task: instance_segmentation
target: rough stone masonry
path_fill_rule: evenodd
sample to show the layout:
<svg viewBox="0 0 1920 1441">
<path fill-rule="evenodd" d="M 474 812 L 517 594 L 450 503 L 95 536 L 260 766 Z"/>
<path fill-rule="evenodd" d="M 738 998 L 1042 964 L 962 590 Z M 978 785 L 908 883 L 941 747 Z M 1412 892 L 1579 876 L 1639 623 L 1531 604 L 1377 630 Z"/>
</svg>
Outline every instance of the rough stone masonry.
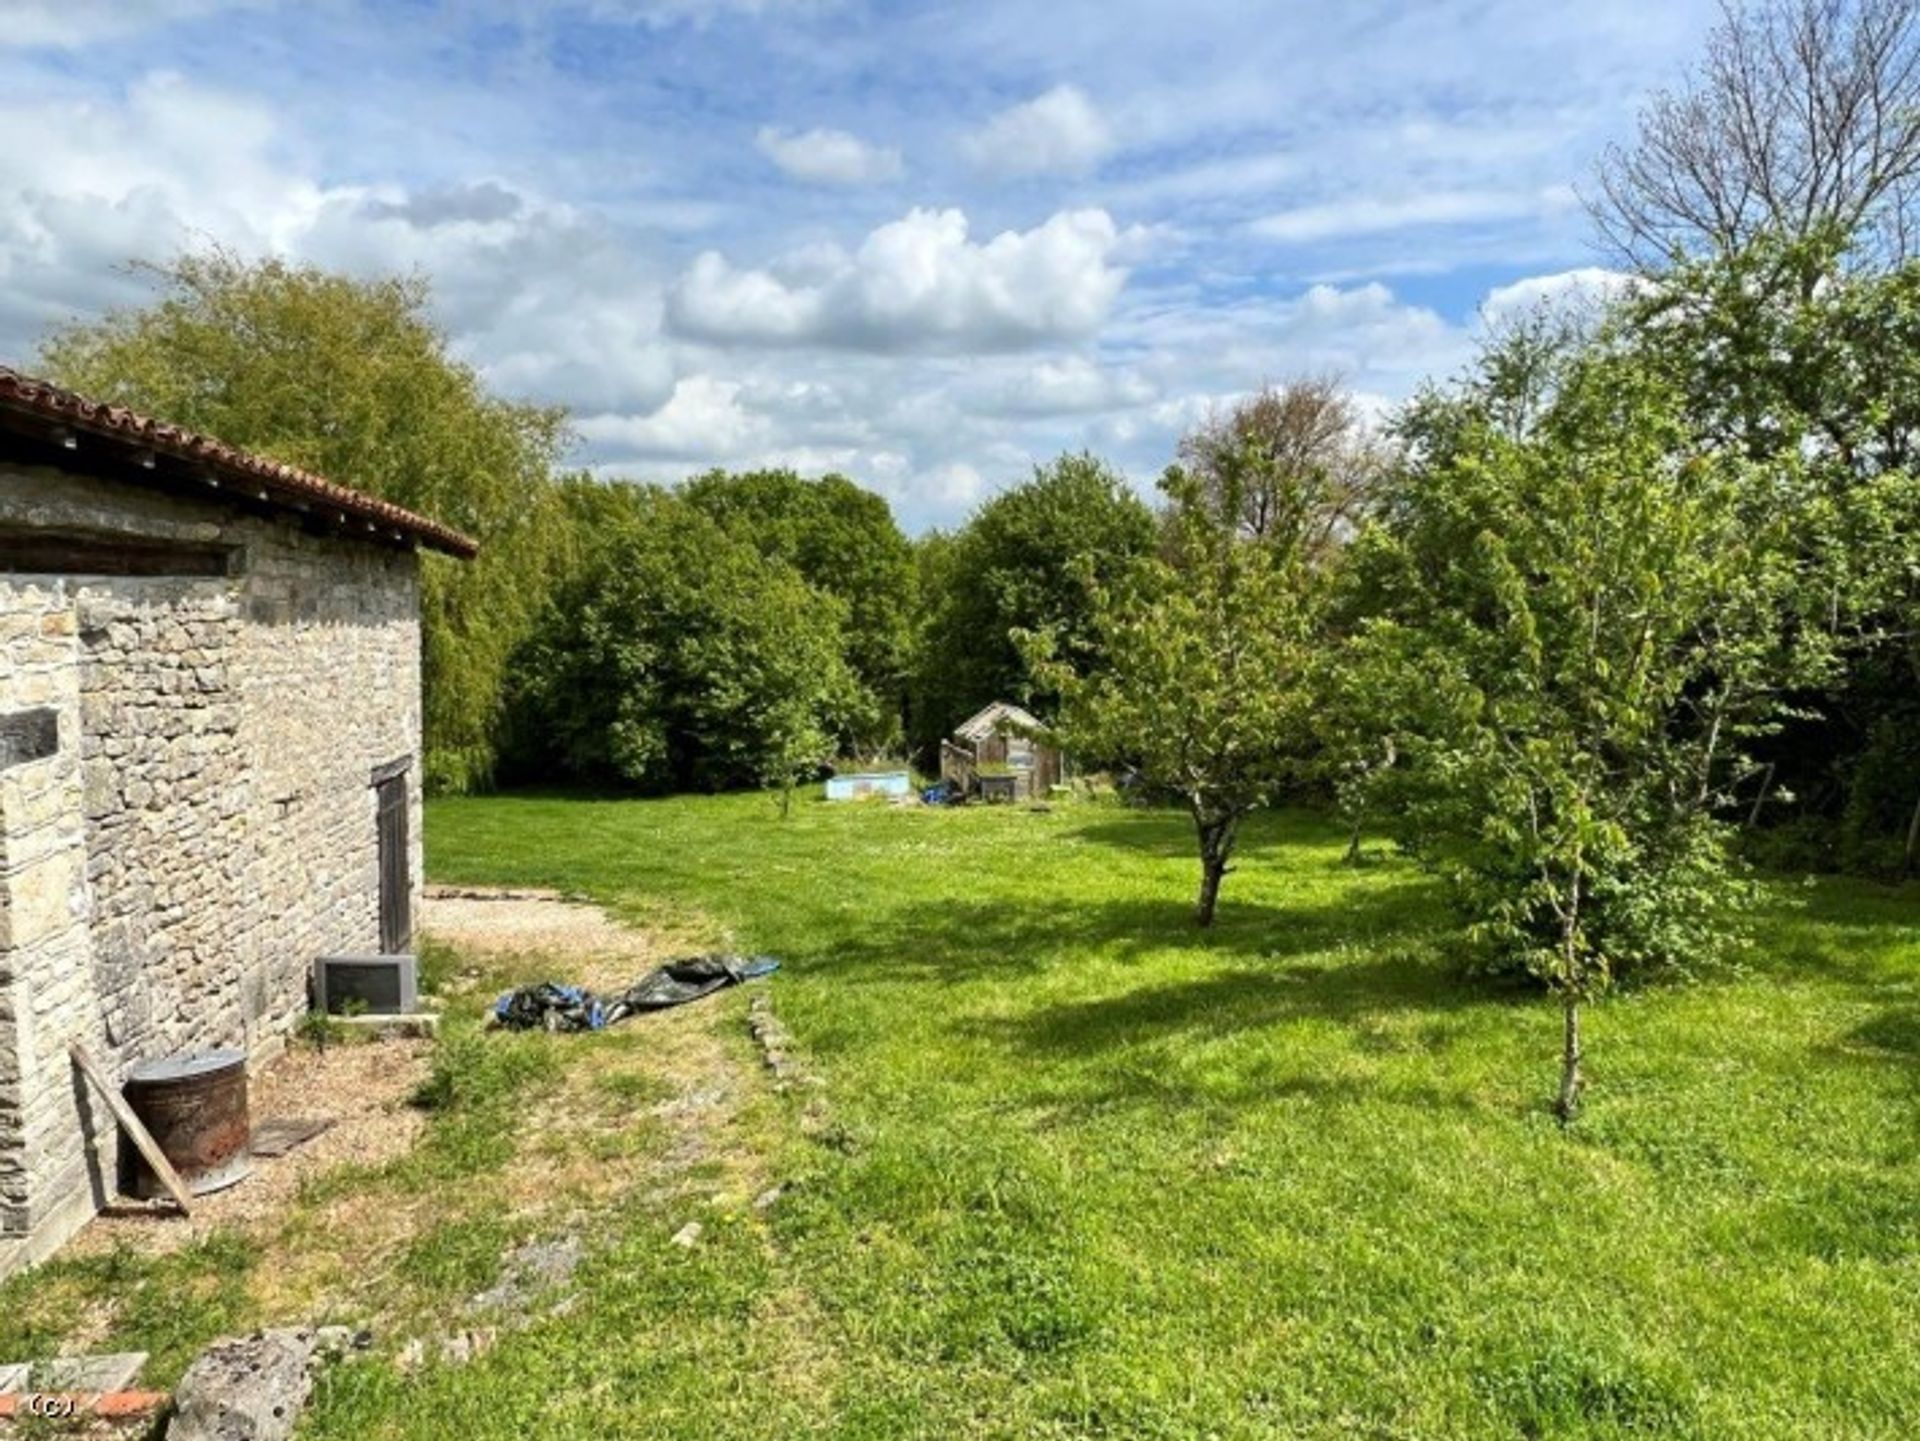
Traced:
<svg viewBox="0 0 1920 1441">
<path fill-rule="evenodd" d="M 81 537 L 101 555 L 119 540 L 142 553 L 191 557 L 164 574 L 88 574 L 84 557 L 44 574 L 0 564 L 0 1274 L 46 1256 L 114 1194 L 119 1145 L 111 1118 L 73 1070 L 66 1047 L 79 1038 L 117 1082 L 137 1062 L 221 1044 L 267 1055 L 306 1008 L 309 967 L 316 955 L 380 949 L 376 776 L 400 771 L 408 778 L 408 886 L 418 888 L 420 684 L 417 553 L 409 546 L 310 531 L 291 517 L 0 459 L 0 536 Z"/>
</svg>

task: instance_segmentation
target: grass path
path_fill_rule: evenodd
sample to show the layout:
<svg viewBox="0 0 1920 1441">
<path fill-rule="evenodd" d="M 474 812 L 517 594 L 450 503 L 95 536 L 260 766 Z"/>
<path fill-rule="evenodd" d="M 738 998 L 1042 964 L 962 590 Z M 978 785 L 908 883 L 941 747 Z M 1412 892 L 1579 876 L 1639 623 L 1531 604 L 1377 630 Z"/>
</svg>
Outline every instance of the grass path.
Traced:
<svg viewBox="0 0 1920 1441">
<path fill-rule="evenodd" d="M 773 1223 L 781 1286 L 800 1286 L 828 1329 L 829 1379 L 778 1376 L 765 1396 L 780 1425 L 662 1426 L 652 1434 L 771 1436 L 1906 1436 L 1920 1431 L 1920 939 L 1915 892 L 1839 884 L 1777 892 L 1748 973 L 1624 996 L 1592 1017 L 1590 1111 L 1571 1136 L 1546 1115 L 1557 1038 L 1552 1011 L 1533 998 L 1458 981 L 1445 956 L 1449 928 L 1425 883 L 1395 863 L 1341 869 L 1341 838 L 1314 817 L 1267 817 L 1251 831 L 1214 935 L 1197 936 L 1185 921 L 1194 872 L 1180 818 L 1097 808 L 944 812 L 803 806 L 784 824 L 759 797 L 633 802 L 513 797 L 439 803 L 429 816 L 430 867 L 439 878 L 576 887 L 646 924 L 702 913 L 740 946 L 780 953 L 782 1014 L 828 1074 L 844 1147 L 800 1156 L 805 1181 Z M 726 1397 L 744 1376 L 718 1365 L 705 1394 Z M 773 1403 L 792 1387 L 812 1398 L 789 1417 Z"/>
</svg>

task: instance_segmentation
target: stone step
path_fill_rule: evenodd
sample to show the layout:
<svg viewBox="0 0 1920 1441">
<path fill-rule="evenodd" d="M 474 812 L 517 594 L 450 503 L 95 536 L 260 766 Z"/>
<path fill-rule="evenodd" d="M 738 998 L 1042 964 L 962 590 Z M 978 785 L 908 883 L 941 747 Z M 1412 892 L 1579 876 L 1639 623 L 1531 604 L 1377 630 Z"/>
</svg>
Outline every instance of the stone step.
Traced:
<svg viewBox="0 0 1920 1441">
<path fill-rule="evenodd" d="M 329 1015 L 329 1022 L 346 1030 L 364 1032 L 379 1038 L 404 1037 L 431 1037 L 436 1034 L 440 1018 L 438 1013 L 429 1011 L 393 1014 Z"/>
</svg>

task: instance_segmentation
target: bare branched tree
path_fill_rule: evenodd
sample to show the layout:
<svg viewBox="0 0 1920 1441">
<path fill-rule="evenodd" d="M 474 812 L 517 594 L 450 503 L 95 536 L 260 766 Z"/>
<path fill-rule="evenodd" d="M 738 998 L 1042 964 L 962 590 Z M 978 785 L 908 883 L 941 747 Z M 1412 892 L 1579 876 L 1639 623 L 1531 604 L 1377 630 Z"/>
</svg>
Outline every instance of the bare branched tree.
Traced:
<svg viewBox="0 0 1920 1441">
<path fill-rule="evenodd" d="M 1607 152 L 1589 206 L 1607 244 L 1621 260 L 1642 271 L 1657 271 L 1681 256 L 1700 258 L 1737 251 L 1763 230 L 1801 239 L 1830 226 L 1854 242 L 1856 259 L 1873 265 L 1897 261 L 1914 252 L 1920 219 L 1920 0 L 1723 0 L 1723 16 L 1710 37 L 1705 58 L 1681 88 L 1657 93 L 1641 113 L 1637 143 Z"/>
<path fill-rule="evenodd" d="M 1266 386 L 1229 409 L 1215 413 L 1181 440 L 1178 457 L 1216 507 L 1231 503 L 1238 515 L 1222 516 L 1249 538 L 1279 543 L 1312 558 L 1348 535 L 1374 497 L 1386 465 L 1384 447 L 1351 397 L 1334 377 L 1315 377 Z"/>
</svg>

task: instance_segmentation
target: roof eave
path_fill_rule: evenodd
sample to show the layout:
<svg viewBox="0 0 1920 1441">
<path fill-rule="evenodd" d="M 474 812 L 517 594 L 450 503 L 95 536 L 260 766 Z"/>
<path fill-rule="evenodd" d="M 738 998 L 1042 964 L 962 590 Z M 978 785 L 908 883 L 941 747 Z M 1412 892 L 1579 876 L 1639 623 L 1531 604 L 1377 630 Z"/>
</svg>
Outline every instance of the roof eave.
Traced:
<svg viewBox="0 0 1920 1441">
<path fill-rule="evenodd" d="M 257 503 L 294 512 L 340 527 L 344 536 L 428 548 L 465 561 L 478 554 L 478 542 L 459 531 L 404 508 L 287 465 L 224 444 L 218 440 L 144 417 L 125 408 L 101 404 L 0 366 L 0 411 L 26 420 L 74 451 L 81 436 L 116 448 L 118 461 L 158 475 L 163 461 L 171 463 L 172 479 L 183 479 Z"/>
</svg>

